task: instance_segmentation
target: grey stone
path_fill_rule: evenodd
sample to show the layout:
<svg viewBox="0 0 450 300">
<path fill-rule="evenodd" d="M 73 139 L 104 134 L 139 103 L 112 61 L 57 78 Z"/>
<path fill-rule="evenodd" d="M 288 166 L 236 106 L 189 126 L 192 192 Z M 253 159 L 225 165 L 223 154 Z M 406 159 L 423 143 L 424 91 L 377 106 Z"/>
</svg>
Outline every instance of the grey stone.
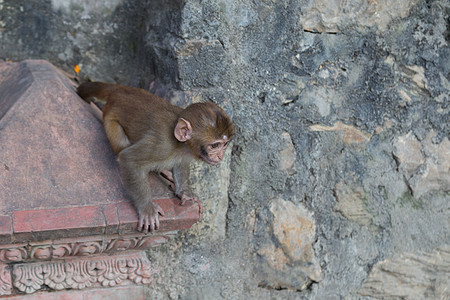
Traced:
<svg viewBox="0 0 450 300">
<path fill-rule="evenodd" d="M 412 190 L 415 197 L 419 198 L 426 193 L 434 191 L 441 191 L 446 192 L 450 191 L 450 142 L 446 136 L 439 144 L 433 144 L 433 140 L 435 133 L 431 130 L 421 144 L 410 132 L 405 136 L 399 137 L 395 145 L 395 150 L 394 154 L 398 161 L 399 165 L 399 170 L 404 173 L 409 185 Z"/>
<path fill-rule="evenodd" d="M 322 0 L 310 0 L 306 5 L 302 20 L 302 24 L 304 28 L 311 31 L 326 32 L 339 32 L 351 26 L 362 27 L 371 27 L 375 26 L 382 31 L 386 30 L 391 20 L 398 17 L 406 17 L 412 6 L 418 2 L 415 0 L 402 1 L 402 0 L 389 1 L 385 0 L 377 1 L 364 0 L 346 1 Z"/>
<path fill-rule="evenodd" d="M 448 276 L 450 272 L 450 247 L 446 245 L 431 252 L 405 253 L 385 260 L 374 265 L 368 277 L 363 283 L 359 294 L 384 299 L 410 299 L 414 300 L 429 299 L 448 299 L 450 296 Z"/>
<path fill-rule="evenodd" d="M 267 240 L 257 252 L 261 259 L 260 265 L 255 267 L 262 272 L 257 275 L 260 281 L 260 285 L 273 288 L 287 288 L 295 290 L 303 290 L 313 282 L 318 282 L 323 279 L 321 270 L 316 260 L 313 248 L 313 244 L 315 235 L 315 226 L 312 214 L 305 209 L 302 205 L 297 205 L 279 198 L 273 200 L 270 207 L 270 211 L 273 216 L 273 223 L 271 227 L 271 234 L 273 242 Z"/>
<path fill-rule="evenodd" d="M 373 225 L 373 217 L 368 211 L 366 206 L 369 199 L 367 199 L 368 196 L 361 187 L 355 186 L 350 186 L 340 181 L 336 186 L 335 192 L 337 201 L 336 210 L 340 212 L 344 217 L 361 225 L 365 226 L 370 227 L 374 230 Z"/>
</svg>

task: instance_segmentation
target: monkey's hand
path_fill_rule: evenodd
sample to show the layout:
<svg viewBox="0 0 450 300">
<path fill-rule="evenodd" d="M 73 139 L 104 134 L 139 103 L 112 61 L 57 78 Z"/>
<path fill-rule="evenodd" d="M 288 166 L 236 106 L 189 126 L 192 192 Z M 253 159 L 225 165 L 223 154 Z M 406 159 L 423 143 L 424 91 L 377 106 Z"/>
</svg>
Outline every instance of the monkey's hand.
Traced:
<svg viewBox="0 0 450 300">
<path fill-rule="evenodd" d="M 181 195 L 176 195 L 180 198 L 181 202 L 180 204 L 183 206 L 185 205 L 187 201 L 191 201 L 197 203 L 199 207 L 200 219 L 201 221 L 203 210 L 202 202 L 191 192 L 182 192 Z"/>
<path fill-rule="evenodd" d="M 144 233 L 148 233 L 148 231 L 152 232 L 160 227 L 159 220 L 159 215 L 160 215 L 164 216 L 164 212 L 160 206 L 155 203 L 151 202 L 150 202 L 148 206 L 143 209 L 139 210 L 138 211 L 139 218 L 137 230 L 142 232 Z"/>
</svg>

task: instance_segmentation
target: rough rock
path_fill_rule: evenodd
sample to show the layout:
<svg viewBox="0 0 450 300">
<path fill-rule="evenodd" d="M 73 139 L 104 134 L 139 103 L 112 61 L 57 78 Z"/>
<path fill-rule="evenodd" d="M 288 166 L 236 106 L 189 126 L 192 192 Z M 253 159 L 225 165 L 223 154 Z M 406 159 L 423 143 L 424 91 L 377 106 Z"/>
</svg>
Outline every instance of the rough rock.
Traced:
<svg viewBox="0 0 450 300">
<path fill-rule="evenodd" d="M 347 1 L 325 0 L 309 0 L 303 13 L 303 17 L 301 21 L 304 28 L 309 31 L 318 32 L 329 32 L 334 33 L 339 32 L 351 26 L 370 27 L 374 26 L 378 27 L 380 31 L 384 31 L 392 20 L 399 17 L 403 18 L 407 16 L 412 6 L 417 3 L 417 0 L 410 0 L 406 1 L 398 0 L 393 1 L 383 0 L 375 1 L 365 0 Z"/>
<path fill-rule="evenodd" d="M 315 235 L 315 225 L 311 213 L 301 205 L 295 205 L 288 201 L 279 198 L 273 200 L 270 207 L 270 211 L 273 216 L 273 222 L 271 230 L 272 242 L 264 245 L 256 252 L 263 260 L 260 266 L 262 273 L 257 276 L 260 278 L 260 285 L 273 288 L 287 288 L 295 290 L 303 290 L 313 282 L 319 282 L 322 278 L 321 270 L 315 258 L 313 247 Z"/>
<path fill-rule="evenodd" d="M 410 178 L 425 161 L 425 160 L 421 151 L 421 144 L 414 136 L 411 132 L 406 135 L 398 138 L 395 144 L 394 156 L 396 157 L 399 162 L 399 170 L 406 174 L 407 178 Z"/>
<path fill-rule="evenodd" d="M 337 132 L 342 132 L 344 133 L 343 137 L 343 141 L 348 145 L 352 146 L 365 145 L 370 141 L 371 135 L 362 131 L 358 129 L 353 126 L 344 124 L 341 122 L 337 122 L 332 126 L 327 126 L 318 124 L 316 125 L 312 125 L 308 128 L 314 132 L 328 131 Z"/>
<path fill-rule="evenodd" d="M 290 134 L 286 132 L 282 132 L 280 144 L 282 145 L 282 149 L 279 151 L 280 157 L 280 164 L 281 170 L 285 172 L 289 175 L 293 175 L 296 172 L 295 167 L 296 154 L 295 150 Z"/>
<path fill-rule="evenodd" d="M 357 186 L 348 185 L 343 182 L 339 182 L 336 186 L 335 193 L 337 202 L 336 206 L 336 210 L 341 213 L 344 217 L 361 225 L 374 229 L 372 221 L 373 217 L 368 211 L 366 206 L 368 202 L 367 195 L 361 187 Z"/>
<path fill-rule="evenodd" d="M 404 136 L 400 136 L 396 141 L 394 155 L 398 161 L 399 171 L 403 173 L 415 197 L 418 198 L 427 193 L 433 191 L 441 191 L 446 192 L 450 191 L 450 142 L 446 136 L 439 144 L 432 143 L 436 135 L 432 130 L 421 143 L 414 136 L 411 132 Z"/>
<path fill-rule="evenodd" d="M 409 299 L 413 300 L 432 299 L 448 299 L 450 296 L 449 284 L 450 262 L 450 246 L 444 246 L 431 252 L 407 253 L 396 256 L 377 263 L 373 267 L 368 277 L 363 283 L 359 294 L 374 297 L 381 299 Z"/>
<path fill-rule="evenodd" d="M 203 163 L 197 162 L 191 164 L 190 179 L 191 185 L 194 191 L 199 197 L 203 204 L 203 216 L 201 222 L 197 223 L 192 230 L 198 232 L 197 234 L 203 239 L 221 240 L 225 237 L 226 231 L 226 215 L 228 207 L 228 189 L 230 177 L 230 155 L 231 149 L 227 149 L 223 160 L 220 165 L 214 167 L 206 166 Z"/>
</svg>

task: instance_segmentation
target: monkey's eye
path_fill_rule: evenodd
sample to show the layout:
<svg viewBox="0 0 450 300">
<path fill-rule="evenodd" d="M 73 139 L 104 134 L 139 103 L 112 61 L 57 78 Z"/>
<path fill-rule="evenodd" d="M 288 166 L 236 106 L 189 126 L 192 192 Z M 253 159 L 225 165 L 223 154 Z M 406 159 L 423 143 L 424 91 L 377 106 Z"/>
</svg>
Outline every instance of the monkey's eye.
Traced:
<svg viewBox="0 0 450 300">
<path fill-rule="evenodd" d="M 211 148 L 216 148 L 221 144 L 219 143 L 213 143 L 215 144 L 211 144 Z"/>
</svg>

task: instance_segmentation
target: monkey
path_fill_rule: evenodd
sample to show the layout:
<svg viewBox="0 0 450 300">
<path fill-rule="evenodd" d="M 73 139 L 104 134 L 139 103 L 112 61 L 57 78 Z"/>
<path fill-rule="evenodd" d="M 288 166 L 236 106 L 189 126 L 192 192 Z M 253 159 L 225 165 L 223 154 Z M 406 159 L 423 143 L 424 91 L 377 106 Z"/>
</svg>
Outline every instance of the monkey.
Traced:
<svg viewBox="0 0 450 300">
<path fill-rule="evenodd" d="M 106 101 L 102 116 L 105 132 L 113 151 L 117 154 L 120 172 L 126 189 L 138 213 L 138 221 L 137 230 L 145 233 L 152 232 L 160 228 L 159 215 L 163 216 L 164 212 L 159 205 L 153 202 L 151 189 L 147 179 L 150 172 L 162 172 L 163 176 L 172 181 L 175 193 L 183 206 L 187 201 L 198 202 L 201 214 L 202 207 L 201 203 L 188 186 L 189 164 L 193 159 L 199 159 L 211 165 L 217 165 L 223 159 L 225 150 L 234 136 L 234 126 L 226 112 L 214 103 L 209 102 L 193 103 L 183 109 L 143 89 L 113 84 L 98 82 L 84 82 L 77 89 L 78 95 L 89 103 L 93 97 Z M 172 170 L 172 175 L 167 170 Z"/>
</svg>

